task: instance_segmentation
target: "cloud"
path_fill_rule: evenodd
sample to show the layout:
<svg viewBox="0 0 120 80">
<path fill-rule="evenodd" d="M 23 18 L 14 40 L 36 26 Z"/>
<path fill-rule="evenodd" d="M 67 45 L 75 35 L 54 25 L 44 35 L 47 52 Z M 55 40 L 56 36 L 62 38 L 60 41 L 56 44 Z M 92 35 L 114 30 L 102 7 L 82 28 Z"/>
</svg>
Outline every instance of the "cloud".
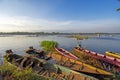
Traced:
<svg viewBox="0 0 120 80">
<path fill-rule="evenodd" d="M 41 19 L 34 18 L 23 16 L 15 16 L 11 17 L 7 16 L 1 16 L 0 21 L 0 32 L 4 32 L 4 31 L 8 32 L 15 31 L 54 31 L 67 32 L 65 31 L 70 32 L 119 32 L 120 25 L 119 20 L 113 19 L 96 20 L 83 21 L 81 20 L 76 20 L 60 21 L 51 20 Z"/>
</svg>

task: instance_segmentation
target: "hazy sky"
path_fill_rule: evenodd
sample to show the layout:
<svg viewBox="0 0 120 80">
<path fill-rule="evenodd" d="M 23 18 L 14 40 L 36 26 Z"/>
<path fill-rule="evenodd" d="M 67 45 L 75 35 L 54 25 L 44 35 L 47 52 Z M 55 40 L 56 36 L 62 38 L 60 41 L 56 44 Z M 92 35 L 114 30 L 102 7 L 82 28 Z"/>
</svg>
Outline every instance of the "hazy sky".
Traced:
<svg viewBox="0 0 120 80">
<path fill-rule="evenodd" d="M 0 0 L 0 32 L 4 32 L 21 31 L 32 31 L 36 32 L 41 31 L 46 31 L 53 32 L 51 31 L 68 32 L 120 32 L 120 12 L 117 12 L 116 10 L 119 6 L 120 8 L 120 2 L 117 0 Z"/>
</svg>

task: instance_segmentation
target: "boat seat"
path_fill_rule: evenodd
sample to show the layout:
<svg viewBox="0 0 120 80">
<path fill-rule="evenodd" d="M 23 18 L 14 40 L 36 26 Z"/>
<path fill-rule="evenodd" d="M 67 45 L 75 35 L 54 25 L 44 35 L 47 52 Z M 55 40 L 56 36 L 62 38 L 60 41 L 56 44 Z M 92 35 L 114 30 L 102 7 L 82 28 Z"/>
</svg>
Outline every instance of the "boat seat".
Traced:
<svg viewBox="0 0 120 80">
<path fill-rule="evenodd" d="M 21 61 L 20 66 L 20 68 L 24 68 L 25 66 L 25 64 L 28 58 L 26 57 Z"/>
</svg>

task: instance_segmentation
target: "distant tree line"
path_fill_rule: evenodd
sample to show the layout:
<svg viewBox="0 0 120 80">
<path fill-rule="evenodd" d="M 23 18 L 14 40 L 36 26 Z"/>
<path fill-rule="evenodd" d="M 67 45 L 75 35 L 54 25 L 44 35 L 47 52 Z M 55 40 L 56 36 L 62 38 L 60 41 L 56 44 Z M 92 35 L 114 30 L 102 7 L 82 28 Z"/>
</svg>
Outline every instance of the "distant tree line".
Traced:
<svg viewBox="0 0 120 80">
<path fill-rule="evenodd" d="M 0 35 L 97 35 L 95 34 L 104 35 L 120 35 L 120 33 L 99 33 L 101 32 L 95 33 L 80 33 L 82 32 L 78 33 L 72 33 L 68 32 L 70 33 L 66 33 L 54 32 L 0 32 Z"/>
</svg>

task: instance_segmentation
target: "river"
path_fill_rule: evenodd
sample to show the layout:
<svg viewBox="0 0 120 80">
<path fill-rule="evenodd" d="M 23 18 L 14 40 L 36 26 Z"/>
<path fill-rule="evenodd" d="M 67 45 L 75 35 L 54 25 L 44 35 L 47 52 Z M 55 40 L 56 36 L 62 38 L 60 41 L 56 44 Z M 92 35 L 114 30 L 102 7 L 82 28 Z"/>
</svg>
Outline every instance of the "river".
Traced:
<svg viewBox="0 0 120 80">
<path fill-rule="evenodd" d="M 44 40 L 50 40 L 57 41 L 59 43 L 59 47 L 65 48 L 65 49 L 70 51 L 73 50 L 74 47 L 79 43 L 81 42 L 76 40 L 77 39 L 72 38 L 68 38 L 64 36 L 60 36 L 54 35 L 44 36 L 42 35 L 37 37 L 33 36 L 29 37 L 31 36 L 15 35 L 17 36 L 12 36 L 0 37 L 0 56 L 3 56 L 4 55 L 6 50 L 8 49 L 12 49 L 14 53 L 18 54 L 23 55 L 25 54 L 25 50 L 30 46 L 34 46 L 33 47 L 38 49 L 42 49 L 40 45 L 40 42 Z M 104 54 L 106 50 L 107 51 L 120 52 L 120 36 L 118 35 L 114 36 L 105 36 L 98 38 L 100 37 L 95 37 L 87 39 L 88 40 L 83 40 L 81 41 L 82 47 L 86 48 L 90 50 Z"/>
</svg>

